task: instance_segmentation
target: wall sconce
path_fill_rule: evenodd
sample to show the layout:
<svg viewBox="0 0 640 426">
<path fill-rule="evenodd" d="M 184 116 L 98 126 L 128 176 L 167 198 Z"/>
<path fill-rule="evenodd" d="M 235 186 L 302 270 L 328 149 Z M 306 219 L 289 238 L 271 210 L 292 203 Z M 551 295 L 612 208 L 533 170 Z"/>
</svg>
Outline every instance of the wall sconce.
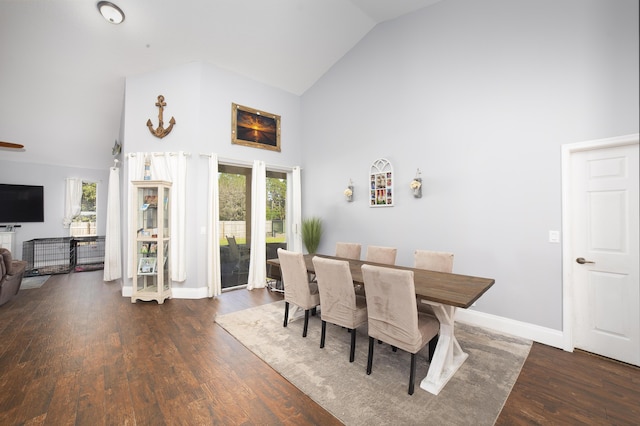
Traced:
<svg viewBox="0 0 640 426">
<path fill-rule="evenodd" d="M 104 18 L 111 23 L 115 24 L 119 24 L 125 20 L 125 16 L 122 10 L 116 5 L 108 1 L 100 1 L 96 4 L 99 11 Z"/>
<path fill-rule="evenodd" d="M 411 181 L 410 186 L 413 192 L 413 196 L 416 198 L 421 198 L 422 196 L 422 179 L 420 176 L 421 173 L 418 167 L 416 174 L 416 177 Z"/>
<path fill-rule="evenodd" d="M 353 188 L 354 190 L 353 184 L 351 179 L 350 178 L 349 184 L 345 190 L 344 189 L 344 194 L 346 198 L 347 201 L 349 202 L 353 201 Z"/>
</svg>

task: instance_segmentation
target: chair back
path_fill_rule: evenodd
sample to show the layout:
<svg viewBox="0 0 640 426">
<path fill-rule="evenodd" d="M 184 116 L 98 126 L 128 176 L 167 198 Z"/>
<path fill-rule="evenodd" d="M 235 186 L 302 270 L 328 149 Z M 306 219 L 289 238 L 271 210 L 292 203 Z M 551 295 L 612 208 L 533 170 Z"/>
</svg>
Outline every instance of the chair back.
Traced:
<svg viewBox="0 0 640 426">
<path fill-rule="evenodd" d="M 359 260 L 361 256 L 361 244 L 357 243 L 353 243 L 337 242 L 336 245 L 336 252 L 335 256 L 344 258 L 353 259 Z"/>
<path fill-rule="evenodd" d="M 440 272 L 452 273 L 454 256 L 454 253 L 423 250 L 416 250 L 414 254 L 414 267 L 416 268 Z"/>
<path fill-rule="evenodd" d="M 395 265 L 397 250 L 398 249 L 390 247 L 374 246 L 368 246 L 366 256 L 366 261 L 385 264 L 391 265 Z"/>
<path fill-rule="evenodd" d="M 310 309 L 318 305 L 317 301 L 312 296 L 312 291 L 311 284 L 315 287 L 316 283 L 309 283 L 308 275 L 303 254 L 279 248 L 278 255 L 284 288 L 285 301 L 296 305 L 304 309 Z"/>
<path fill-rule="evenodd" d="M 227 241 L 228 241 L 230 253 L 233 260 L 237 261 L 240 257 L 239 249 L 236 240 L 234 236 L 226 236 Z"/>
<path fill-rule="evenodd" d="M 368 332 L 369 336 L 412 353 L 419 351 L 426 343 L 418 327 L 418 314 L 413 271 L 396 269 L 370 265 L 363 265 L 362 269 L 368 313 Z"/>
<path fill-rule="evenodd" d="M 312 261 L 313 261 L 320 297 L 320 301 L 322 308 L 321 312 L 322 320 L 344 327 L 351 329 L 355 328 L 367 321 L 366 311 L 357 313 L 356 298 L 353 281 L 348 261 L 324 258 L 315 256 Z"/>
</svg>

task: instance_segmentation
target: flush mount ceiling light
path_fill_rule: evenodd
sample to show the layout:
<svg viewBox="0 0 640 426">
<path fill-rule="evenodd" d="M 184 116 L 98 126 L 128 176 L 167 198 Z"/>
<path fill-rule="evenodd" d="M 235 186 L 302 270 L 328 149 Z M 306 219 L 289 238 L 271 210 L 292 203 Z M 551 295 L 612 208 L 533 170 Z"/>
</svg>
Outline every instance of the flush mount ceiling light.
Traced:
<svg viewBox="0 0 640 426">
<path fill-rule="evenodd" d="M 97 7 L 102 16 L 108 21 L 114 24 L 119 24 L 124 21 L 125 16 L 122 10 L 116 5 L 110 2 L 106 1 L 100 1 L 97 3 Z"/>
</svg>

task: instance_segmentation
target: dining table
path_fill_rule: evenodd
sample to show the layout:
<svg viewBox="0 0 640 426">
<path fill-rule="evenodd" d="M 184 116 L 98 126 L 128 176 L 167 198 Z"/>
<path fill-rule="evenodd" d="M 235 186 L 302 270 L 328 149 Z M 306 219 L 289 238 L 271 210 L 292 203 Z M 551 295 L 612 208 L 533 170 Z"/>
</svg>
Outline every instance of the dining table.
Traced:
<svg viewBox="0 0 640 426">
<path fill-rule="evenodd" d="M 418 268 L 384 264 L 355 259 L 340 258 L 335 256 L 318 254 L 305 254 L 304 259 L 308 273 L 315 274 L 315 270 L 312 260 L 314 256 L 348 261 L 354 285 L 362 285 L 366 289 L 361 268 L 365 264 L 413 271 L 416 299 L 431 306 L 435 316 L 440 321 L 439 339 L 426 376 L 419 385 L 422 389 L 436 395 L 441 391 L 462 365 L 468 356 L 462 349 L 455 336 L 455 311 L 460 308 L 467 309 L 487 291 L 495 283 L 495 279 L 465 275 L 432 271 Z M 279 259 L 267 259 L 268 265 L 280 268 Z"/>
</svg>

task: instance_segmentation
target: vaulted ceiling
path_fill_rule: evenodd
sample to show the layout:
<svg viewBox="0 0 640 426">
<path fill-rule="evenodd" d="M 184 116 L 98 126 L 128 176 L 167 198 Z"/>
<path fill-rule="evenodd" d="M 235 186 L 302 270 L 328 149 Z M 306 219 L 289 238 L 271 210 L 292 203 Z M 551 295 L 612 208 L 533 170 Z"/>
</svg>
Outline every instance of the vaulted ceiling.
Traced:
<svg viewBox="0 0 640 426">
<path fill-rule="evenodd" d="M 113 0 L 127 16 L 121 25 L 110 24 L 100 16 L 95 0 L 0 0 L 0 140 L 24 144 L 26 150 L 18 152 L 0 148 L 0 159 L 74 165 L 73 157 L 84 158 L 99 146 L 110 147 L 118 136 L 124 97 L 125 77 L 195 61 L 206 62 L 295 94 L 302 94 L 377 24 L 433 4 L 439 0 Z"/>
</svg>

